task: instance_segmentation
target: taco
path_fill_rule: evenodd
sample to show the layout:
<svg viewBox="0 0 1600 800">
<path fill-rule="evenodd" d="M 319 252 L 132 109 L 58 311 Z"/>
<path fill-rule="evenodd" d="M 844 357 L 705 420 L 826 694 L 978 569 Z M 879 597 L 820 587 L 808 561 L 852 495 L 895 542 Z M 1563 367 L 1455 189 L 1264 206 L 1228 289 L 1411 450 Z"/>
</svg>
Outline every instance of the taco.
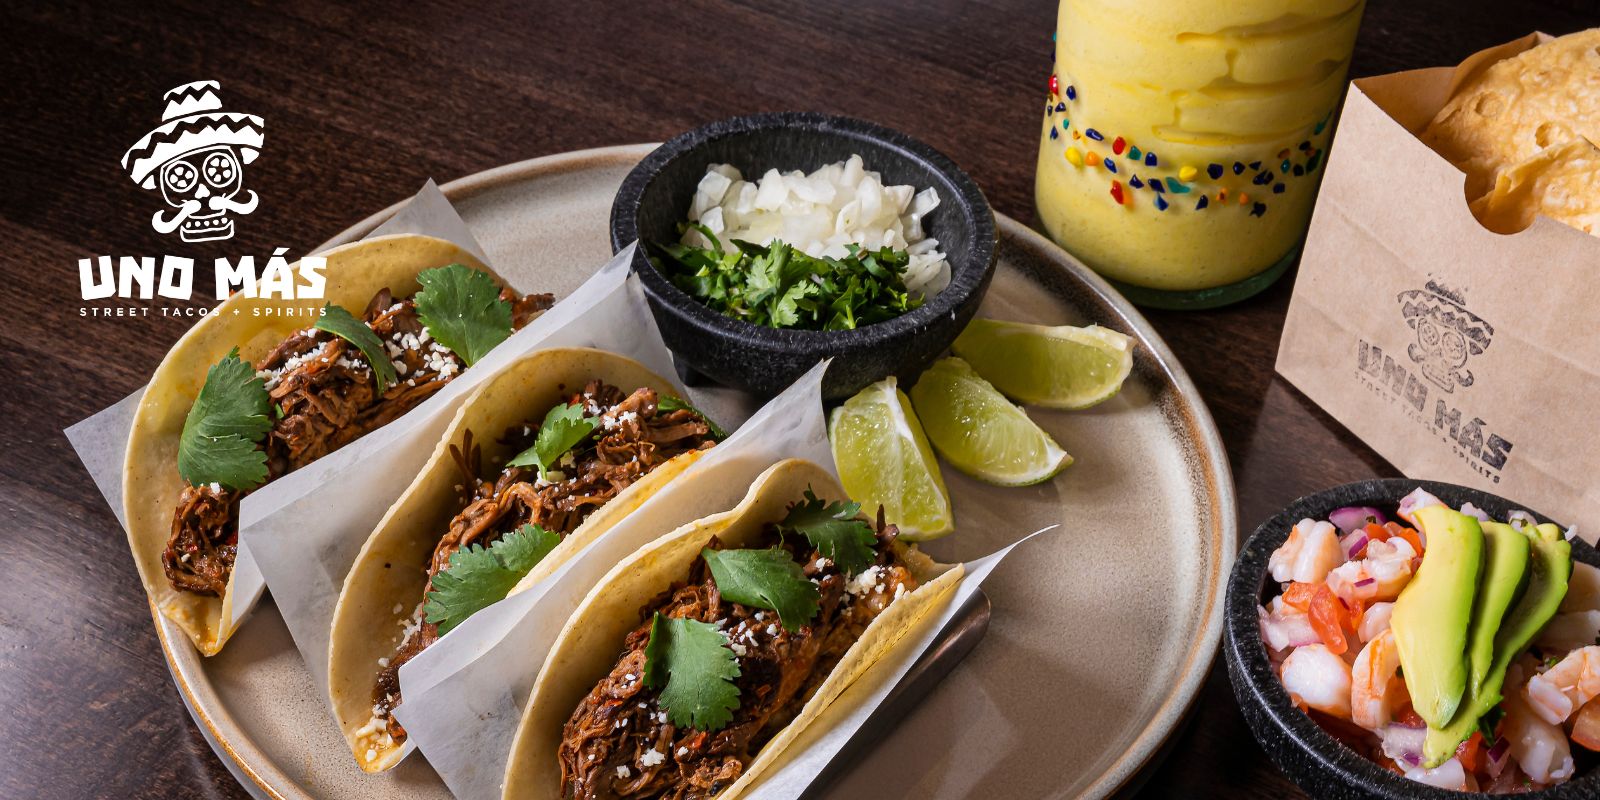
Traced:
<svg viewBox="0 0 1600 800">
<path fill-rule="evenodd" d="M 379 237 L 327 250 L 322 298 L 285 300 L 233 294 L 184 335 L 156 368 L 136 412 L 125 457 L 123 497 L 128 536 L 143 583 L 157 608 L 181 627 L 205 655 L 218 653 L 233 631 L 233 566 L 237 553 L 239 503 L 244 496 L 268 482 L 312 462 L 408 412 L 442 387 L 489 349 L 552 305 L 551 294 L 518 296 L 468 252 L 447 241 L 415 234 Z"/>
<path fill-rule="evenodd" d="M 504 786 L 505 798 L 732 798 L 752 790 L 807 726 L 820 721 L 830 704 L 931 612 L 947 604 L 963 573 L 961 565 L 941 565 L 899 540 L 879 509 L 875 524 L 859 513 L 830 474 L 810 462 L 788 459 L 763 472 L 739 507 L 679 528 L 620 563 L 589 593 L 559 635 L 535 683 L 511 750 Z"/>
<path fill-rule="evenodd" d="M 407 733 L 391 713 L 402 702 L 398 669 L 478 610 L 536 583 L 624 518 L 721 438 L 721 429 L 673 394 L 672 384 L 631 359 L 593 349 L 554 349 L 535 353 L 503 368 L 464 402 L 427 464 L 371 534 L 341 589 L 330 636 L 329 691 L 336 717 L 360 766 L 368 772 L 384 771 L 404 757 Z"/>
</svg>

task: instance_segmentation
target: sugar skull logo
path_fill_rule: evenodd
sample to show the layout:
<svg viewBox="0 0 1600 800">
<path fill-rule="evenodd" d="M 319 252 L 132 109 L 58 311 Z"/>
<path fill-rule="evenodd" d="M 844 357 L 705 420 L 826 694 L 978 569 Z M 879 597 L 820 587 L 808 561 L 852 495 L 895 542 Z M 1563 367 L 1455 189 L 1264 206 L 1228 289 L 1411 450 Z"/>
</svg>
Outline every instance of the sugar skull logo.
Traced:
<svg viewBox="0 0 1600 800">
<path fill-rule="evenodd" d="M 253 213 L 259 201 L 255 192 L 244 187 L 243 166 L 255 160 L 264 142 L 264 123 L 260 116 L 222 111 L 217 81 L 200 81 L 181 85 L 166 92 L 162 124 L 142 137 L 122 158 L 122 165 L 134 181 L 145 189 L 159 188 L 171 210 L 158 211 L 152 218 L 153 229 L 165 235 L 177 230 L 185 243 L 229 239 L 235 234 L 232 216 Z"/>
<path fill-rule="evenodd" d="M 1489 345 L 1494 330 L 1491 325 L 1466 309 L 1461 295 L 1430 280 L 1423 290 L 1408 290 L 1397 295 L 1403 317 L 1416 334 L 1416 341 L 1408 346 L 1408 356 L 1419 365 L 1424 376 L 1445 392 L 1453 392 L 1456 385 L 1467 387 L 1474 383 L 1474 375 L 1464 367 L 1470 357 L 1482 353 Z"/>
</svg>

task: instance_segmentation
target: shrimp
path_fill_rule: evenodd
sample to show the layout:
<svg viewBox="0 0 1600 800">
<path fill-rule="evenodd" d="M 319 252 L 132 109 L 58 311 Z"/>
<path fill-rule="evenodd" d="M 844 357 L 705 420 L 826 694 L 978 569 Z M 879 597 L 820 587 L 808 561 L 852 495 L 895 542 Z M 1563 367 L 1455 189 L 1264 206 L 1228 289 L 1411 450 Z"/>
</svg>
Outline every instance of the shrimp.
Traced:
<svg viewBox="0 0 1600 800">
<path fill-rule="evenodd" d="M 1357 631 L 1362 642 L 1370 642 L 1382 633 L 1390 629 L 1390 623 L 1394 604 L 1390 602 L 1377 602 L 1365 610 Z"/>
<path fill-rule="evenodd" d="M 1512 666 L 1507 675 L 1507 687 L 1515 687 L 1506 691 L 1502 706 L 1505 711 L 1501 734 L 1510 743 L 1510 753 L 1524 773 L 1536 783 L 1549 784 L 1570 778 L 1574 773 L 1574 764 L 1568 739 L 1563 729 L 1542 719 L 1525 700 L 1524 676 L 1526 672 L 1522 664 Z"/>
<path fill-rule="evenodd" d="M 1543 673 L 1534 675 L 1528 680 L 1525 692 L 1528 705 L 1541 719 L 1552 725 L 1561 725 L 1579 708 L 1600 693 L 1600 646 L 1591 645 L 1571 652 L 1553 667 Z"/>
<path fill-rule="evenodd" d="M 1281 582 L 1321 583 L 1331 571 L 1346 560 L 1338 539 L 1338 529 L 1330 522 L 1304 519 L 1294 525 L 1285 543 L 1273 552 L 1269 560 L 1269 569 L 1274 580 Z"/>
<path fill-rule="evenodd" d="M 1359 600 L 1365 602 L 1376 600 L 1391 601 L 1397 598 L 1412 577 L 1414 560 L 1418 554 L 1409 542 L 1399 537 L 1393 537 L 1385 541 L 1372 541 L 1367 546 L 1366 557 L 1359 561 L 1350 561 L 1332 570 L 1325 580 L 1336 595 L 1348 601 Z"/>
<path fill-rule="evenodd" d="M 1273 598 L 1265 608 L 1257 607 L 1263 639 L 1272 651 L 1284 651 L 1291 647 L 1318 642 L 1319 638 L 1313 628 L 1306 612 L 1288 605 L 1281 595 Z"/>
<path fill-rule="evenodd" d="M 1310 644 L 1295 649 L 1281 665 L 1281 676 L 1284 686 L 1296 704 L 1302 704 L 1338 718 L 1347 720 L 1351 719 L 1351 669 L 1342 657 L 1334 654 L 1323 644 Z"/>
<path fill-rule="evenodd" d="M 1362 648 L 1351 669 L 1351 719 L 1355 724 L 1372 731 L 1378 731 L 1392 720 L 1395 709 L 1409 702 L 1409 695 L 1403 681 L 1396 676 L 1400 664 L 1398 647 L 1392 631 L 1386 630 Z"/>
</svg>

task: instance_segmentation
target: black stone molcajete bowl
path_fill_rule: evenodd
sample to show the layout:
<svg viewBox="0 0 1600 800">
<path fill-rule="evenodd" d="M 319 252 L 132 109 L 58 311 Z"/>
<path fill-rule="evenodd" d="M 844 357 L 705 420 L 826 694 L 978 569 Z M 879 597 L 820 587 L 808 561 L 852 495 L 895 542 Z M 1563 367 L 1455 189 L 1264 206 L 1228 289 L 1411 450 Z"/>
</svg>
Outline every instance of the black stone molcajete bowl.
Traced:
<svg viewBox="0 0 1600 800">
<path fill-rule="evenodd" d="M 1224 647 L 1229 676 L 1240 708 L 1262 748 L 1277 766 L 1312 797 L 1327 800 L 1456 800 L 1477 795 L 1433 788 L 1409 780 L 1371 762 L 1333 738 L 1293 704 L 1271 664 L 1260 633 L 1257 610 L 1278 588 L 1269 584 L 1268 562 L 1273 551 L 1283 544 L 1292 525 L 1303 518 L 1325 519 L 1330 512 L 1344 506 L 1373 506 L 1391 515 L 1401 499 L 1419 486 L 1454 508 L 1469 502 L 1499 520 L 1523 506 L 1485 492 L 1451 484 L 1407 479 L 1385 479 L 1346 484 L 1304 497 L 1258 527 L 1243 548 L 1233 568 L 1227 592 Z M 1564 785 L 1518 797 L 1559 800 L 1600 797 L 1600 770 L 1580 747 L 1573 746 L 1578 774 Z M 1600 553 L 1581 540 L 1572 540 L 1573 559 L 1600 566 Z M 1534 512 L 1541 522 L 1551 521 Z"/>
<path fill-rule="evenodd" d="M 951 266 L 950 285 L 914 311 L 887 321 L 847 331 L 776 330 L 729 318 L 708 308 L 675 286 L 650 263 L 643 243 L 632 260 L 665 341 L 680 363 L 718 382 L 765 396 L 776 394 L 823 358 L 834 358 L 823 383 L 824 400 L 839 400 L 892 373 L 909 383 L 948 347 L 973 316 L 992 276 L 996 257 L 996 226 L 991 208 L 976 184 L 946 156 L 904 134 L 864 121 L 815 113 L 762 113 L 719 121 L 675 137 L 647 156 L 624 180 L 611 209 L 611 236 L 614 252 L 633 242 L 677 242 L 679 224 L 685 221 L 697 185 L 711 163 L 732 163 L 750 180 L 770 169 L 811 171 L 858 153 L 868 169 L 881 173 L 885 184 L 937 189 L 941 204 L 922 223 L 929 235 L 937 239 Z"/>
</svg>

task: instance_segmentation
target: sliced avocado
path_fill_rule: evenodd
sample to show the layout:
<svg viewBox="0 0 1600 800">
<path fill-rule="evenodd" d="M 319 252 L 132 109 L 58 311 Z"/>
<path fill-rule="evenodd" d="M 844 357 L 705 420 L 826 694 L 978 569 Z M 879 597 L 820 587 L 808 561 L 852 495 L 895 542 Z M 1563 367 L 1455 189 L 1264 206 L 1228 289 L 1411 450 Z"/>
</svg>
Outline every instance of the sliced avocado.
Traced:
<svg viewBox="0 0 1600 800">
<path fill-rule="evenodd" d="M 1494 656 L 1484 680 L 1477 688 L 1469 684 L 1466 698 L 1454 719 L 1444 729 L 1436 729 L 1430 724 L 1424 746 L 1424 757 L 1430 766 L 1448 759 L 1477 726 L 1478 720 L 1501 703 L 1505 674 L 1510 664 L 1523 654 L 1540 631 L 1556 613 L 1566 593 L 1572 570 L 1570 546 L 1555 525 L 1546 524 L 1516 531 L 1532 545 L 1526 589 L 1503 619 L 1494 638 Z M 1484 523 L 1485 531 L 1494 526 L 1511 529 L 1498 523 Z"/>
<path fill-rule="evenodd" d="M 1469 633 L 1468 649 L 1471 689 L 1481 690 L 1494 662 L 1496 636 L 1506 615 L 1527 585 L 1529 574 L 1528 568 L 1532 546 L 1531 538 L 1503 522 L 1480 522 L 1485 538 L 1484 574 L 1481 578 Z"/>
<path fill-rule="evenodd" d="M 1484 536 L 1477 519 L 1442 506 L 1430 506 L 1413 512 L 1426 538 L 1425 555 L 1416 574 L 1395 601 L 1391 621 L 1405 680 L 1415 711 L 1432 727 L 1445 728 L 1458 710 L 1468 685 L 1467 641 L 1479 576 L 1483 567 Z"/>
<path fill-rule="evenodd" d="M 1485 551 L 1483 576 L 1480 581 L 1468 633 L 1467 650 L 1469 681 L 1461 705 L 1449 724 L 1442 729 L 1430 726 L 1424 745 L 1425 765 L 1431 768 L 1449 759 L 1461 741 L 1468 737 L 1487 708 L 1478 709 L 1480 699 L 1492 696 L 1489 709 L 1500 700 L 1499 691 L 1509 659 L 1495 671 L 1496 637 L 1508 612 L 1528 582 L 1531 538 L 1501 522 L 1481 522 Z"/>
</svg>

